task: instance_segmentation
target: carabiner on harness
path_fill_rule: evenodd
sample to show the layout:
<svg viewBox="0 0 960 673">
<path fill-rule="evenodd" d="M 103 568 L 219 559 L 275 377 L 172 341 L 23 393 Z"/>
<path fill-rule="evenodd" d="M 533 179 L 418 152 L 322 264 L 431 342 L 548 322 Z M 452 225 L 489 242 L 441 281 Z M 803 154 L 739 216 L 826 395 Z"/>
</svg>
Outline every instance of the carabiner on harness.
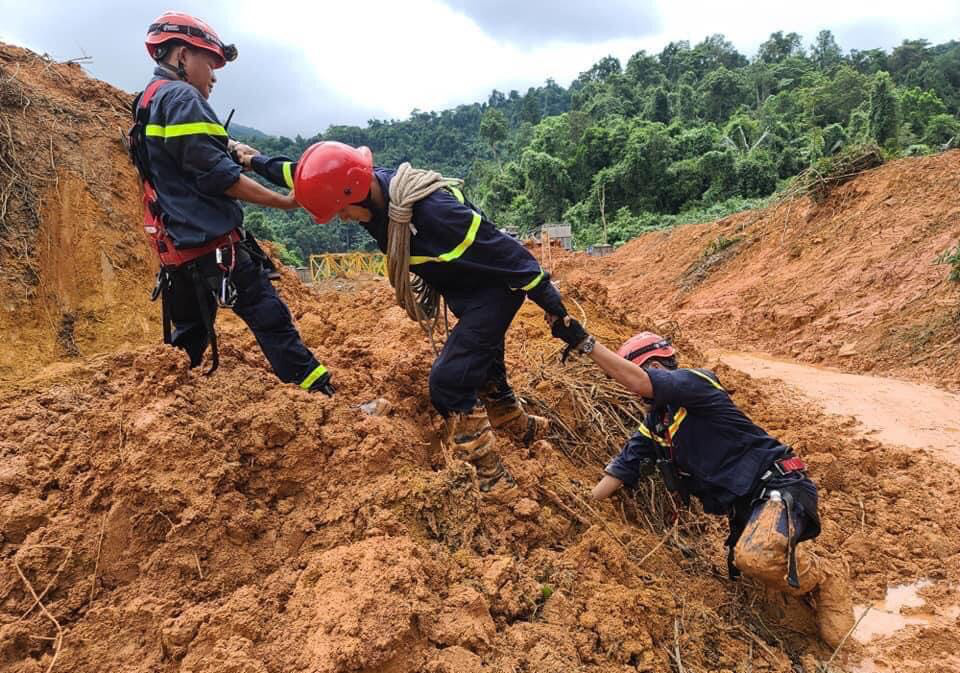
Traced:
<svg viewBox="0 0 960 673">
<path fill-rule="evenodd" d="M 236 264 L 236 255 L 235 244 L 231 242 L 229 246 L 219 247 L 215 250 L 215 258 L 218 269 L 221 271 L 221 281 L 217 299 L 220 307 L 225 308 L 234 308 L 238 297 L 238 292 L 236 286 L 232 280 L 232 273 Z M 229 247 L 230 263 L 224 263 L 224 250 Z"/>
</svg>

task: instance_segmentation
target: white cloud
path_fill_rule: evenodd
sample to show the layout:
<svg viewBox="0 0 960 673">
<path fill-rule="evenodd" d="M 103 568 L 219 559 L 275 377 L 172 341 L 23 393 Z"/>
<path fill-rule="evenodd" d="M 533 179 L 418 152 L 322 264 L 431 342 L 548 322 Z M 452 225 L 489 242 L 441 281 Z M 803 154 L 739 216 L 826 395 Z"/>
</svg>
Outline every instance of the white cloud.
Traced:
<svg viewBox="0 0 960 673">
<path fill-rule="evenodd" d="M 267 8 L 262 2 L 247 0 L 234 7 L 235 29 L 244 31 L 255 25 L 258 35 L 276 35 L 302 50 L 304 58 L 312 63 L 317 79 L 364 109 L 382 110 L 382 117 L 405 118 L 412 109 L 432 110 L 485 99 L 492 89 L 524 91 L 551 78 L 565 85 L 599 59 L 611 53 L 624 62 L 641 47 L 656 54 L 670 41 L 685 39 L 695 43 L 714 33 L 723 33 L 748 56 L 775 30 L 800 32 L 808 45 L 820 29 L 832 28 L 844 48 L 891 47 L 908 37 L 925 37 L 935 42 L 950 40 L 960 17 L 960 4 L 953 0 L 919 0 L 909 5 L 861 0 L 811 0 L 798 4 L 737 0 L 730 2 L 657 2 L 660 28 L 658 34 L 589 43 L 546 41 L 539 45 L 519 44 L 490 35 L 475 21 L 438 0 L 368 0 L 361 5 L 339 2 L 301 3 L 288 0 L 276 0 Z M 846 35 L 856 43 L 843 43 Z M 860 26 L 872 26 L 867 33 Z"/>
<path fill-rule="evenodd" d="M 339 0 L 231 0 L 178 0 L 184 11 L 194 11 L 240 48 L 240 59 L 222 71 L 213 102 L 218 110 L 238 109 L 236 120 L 271 132 L 309 135 L 333 123 L 364 123 L 369 117 L 404 118 L 415 108 L 433 110 L 486 99 L 492 89 L 524 91 L 551 78 L 564 85 L 609 53 L 625 61 L 640 48 L 657 54 L 668 42 L 687 39 L 693 44 L 714 33 L 723 33 L 747 56 L 775 30 L 796 31 L 808 45 L 821 28 L 832 29 L 843 48 L 893 47 L 903 39 L 922 37 L 936 43 L 952 39 L 960 22 L 960 4 L 955 0 L 916 0 L 912 3 L 859 0 L 807 0 L 801 3 L 774 3 L 757 0 L 729 0 L 725 3 L 658 0 L 649 12 L 657 34 L 601 41 L 557 40 L 570 34 L 554 15 L 549 31 L 538 28 L 519 33 L 515 22 L 501 24 L 476 7 L 461 12 L 440 0 L 367 0 L 358 3 Z M 65 60 L 85 52 L 93 56 L 92 74 L 131 91 L 141 88 L 151 69 L 142 44 L 146 26 L 161 10 L 112 0 L 87 0 L 78 14 L 75 1 L 62 0 L 28 3 L 17 0 L 0 0 L 0 37 Z M 484 27 L 466 14 L 479 16 Z M 463 8 L 464 0 L 448 0 Z"/>
</svg>

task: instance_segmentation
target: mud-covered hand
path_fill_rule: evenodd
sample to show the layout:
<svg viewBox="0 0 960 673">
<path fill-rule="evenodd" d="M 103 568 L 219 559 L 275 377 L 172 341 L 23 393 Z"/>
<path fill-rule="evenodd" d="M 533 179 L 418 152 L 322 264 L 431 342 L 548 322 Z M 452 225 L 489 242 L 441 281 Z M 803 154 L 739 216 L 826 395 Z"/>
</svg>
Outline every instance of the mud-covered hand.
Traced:
<svg viewBox="0 0 960 673">
<path fill-rule="evenodd" d="M 309 389 L 309 392 L 320 392 L 329 397 L 333 397 L 336 391 L 331 382 L 331 373 L 327 371 L 313 383 Z"/>
<path fill-rule="evenodd" d="M 552 321 L 551 328 L 551 332 L 554 337 L 560 339 L 566 343 L 568 347 L 564 350 L 562 361 L 565 362 L 572 351 L 576 349 L 587 340 L 590 336 L 578 321 L 568 315 L 562 318 L 557 318 Z"/>
</svg>

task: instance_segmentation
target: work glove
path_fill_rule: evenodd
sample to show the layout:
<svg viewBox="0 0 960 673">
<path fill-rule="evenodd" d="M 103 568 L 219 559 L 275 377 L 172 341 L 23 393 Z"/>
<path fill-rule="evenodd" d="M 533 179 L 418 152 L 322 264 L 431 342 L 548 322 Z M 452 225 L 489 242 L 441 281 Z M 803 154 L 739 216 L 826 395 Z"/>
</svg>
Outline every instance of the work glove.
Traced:
<svg viewBox="0 0 960 673">
<path fill-rule="evenodd" d="M 324 373 L 321 377 L 316 380 L 310 388 L 308 392 L 320 392 L 329 397 L 333 397 L 335 393 L 335 389 L 332 385 L 331 380 L 331 374 L 329 371 Z"/>
<path fill-rule="evenodd" d="M 566 343 L 567 347 L 564 352 L 561 360 L 565 363 L 571 352 L 583 343 L 590 336 L 578 321 L 569 316 L 554 320 L 551 326 L 551 332 L 554 337 L 560 339 Z"/>
</svg>

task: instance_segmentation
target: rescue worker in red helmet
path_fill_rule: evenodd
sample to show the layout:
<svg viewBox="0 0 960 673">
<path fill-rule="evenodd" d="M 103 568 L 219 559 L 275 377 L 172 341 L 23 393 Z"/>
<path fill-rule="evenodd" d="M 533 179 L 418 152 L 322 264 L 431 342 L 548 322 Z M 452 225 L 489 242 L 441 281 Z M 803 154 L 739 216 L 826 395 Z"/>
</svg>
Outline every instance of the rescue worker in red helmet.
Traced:
<svg viewBox="0 0 960 673">
<path fill-rule="evenodd" d="M 559 293 L 531 254 L 513 238 L 499 231 L 464 195 L 457 186 L 447 183 L 407 206 L 397 203 L 407 175 L 430 181 L 429 172 L 414 172 L 406 163 L 396 171 L 375 166 L 372 154 L 367 147 L 354 148 L 337 142 L 322 142 L 309 147 L 296 164 L 286 159 L 244 154 L 241 158 L 257 172 L 277 184 L 295 188 L 296 199 L 322 224 L 337 215 L 342 219 L 358 221 L 374 237 L 381 251 L 388 252 L 388 227 L 398 208 L 411 208 L 409 225 L 411 229 L 409 270 L 438 291 L 458 320 L 431 369 L 429 384 L 432 403 L 445 420 L 445 435 L 456 455 L 475 465 L 480 489 L 498 499 L 514 498 L 517 491 L 495 448 L 494 429 L 504 431 L 525 445 L 544 435 L 548 427 L 547 419 L 527 414 L 508 382 L 504 358 L 505 334 L 526 296 L 551 315 L 562 317 L 567 313 Z"/>
<path fill-rule="evenodd" d="M 223 43 L 211 26 L 185 13 L 165 12 L 147 28 L 146 49 L 156 63 L 152 81 L 134 104 L 136 138 L 131 131 L 131 144 L 141 143 L 145 150 L 134 155 L 144 183 L 156 196 L 146 206 L 162 223 L 173 247 L 186 259 L 190 251 L 213 250 L 179 266 L 166 264 L 158 279 L 157 295 L 164 295 L 165 341 L 187 351 L 192 367 L 199 364 L 212 341 L 216 367 L 216 344 L 213 326 L 218 305 L 229 306 L 248 324 L 278 378 L 306 389 L 333 395 L 330 374 L 302 342 L 288 309 L 271 284 L 268 274 L 275 269 L 253 240 L 242 233 L 243 213 L 239 201 L 289 210 L 298 206 L 292 195 L 279 194 L 244 175 L 232 152 L 245 147 L 233 142 L 207 101 L 216 81 L 215 71 L 237 58 L 237 48 Z M 160 241 L 158 250 L 163 265 L 166 242 Z"/>
<path fill-rule="evenodd" d="M 790 449 L 750 420 L 737 406 L 712 370 L 678 368 L 675 350 L 670 341 L 650 332 L 639 333 L 624 343 L 616 353 L 594 340 L 575 319 L 552 320 L 552 334 L 568 344 L 567 352 L 587 354 L 601 370 L 647 402 L 648 412 L 644 423 L 605 469 L 605 474 L 592 491 L 593 498 L 607 498 L 625 484 L 633 488 L 640 478 L 659 471 L 667 488 L 685 498 L 698 497 L 706 513 L 729 516 L 730 527 L 728 564 L 732 579 L 742 572 L 773 588 L 797 596 L 812 593 L 816 603 L 818 627 L 823 640 L 835 648 L 854 625 L 851 596 L 843 574 L 798 543 L 815 538 L 820 531 L 817 488 L 807 475 L 805 465 Z"/>
</svg>

